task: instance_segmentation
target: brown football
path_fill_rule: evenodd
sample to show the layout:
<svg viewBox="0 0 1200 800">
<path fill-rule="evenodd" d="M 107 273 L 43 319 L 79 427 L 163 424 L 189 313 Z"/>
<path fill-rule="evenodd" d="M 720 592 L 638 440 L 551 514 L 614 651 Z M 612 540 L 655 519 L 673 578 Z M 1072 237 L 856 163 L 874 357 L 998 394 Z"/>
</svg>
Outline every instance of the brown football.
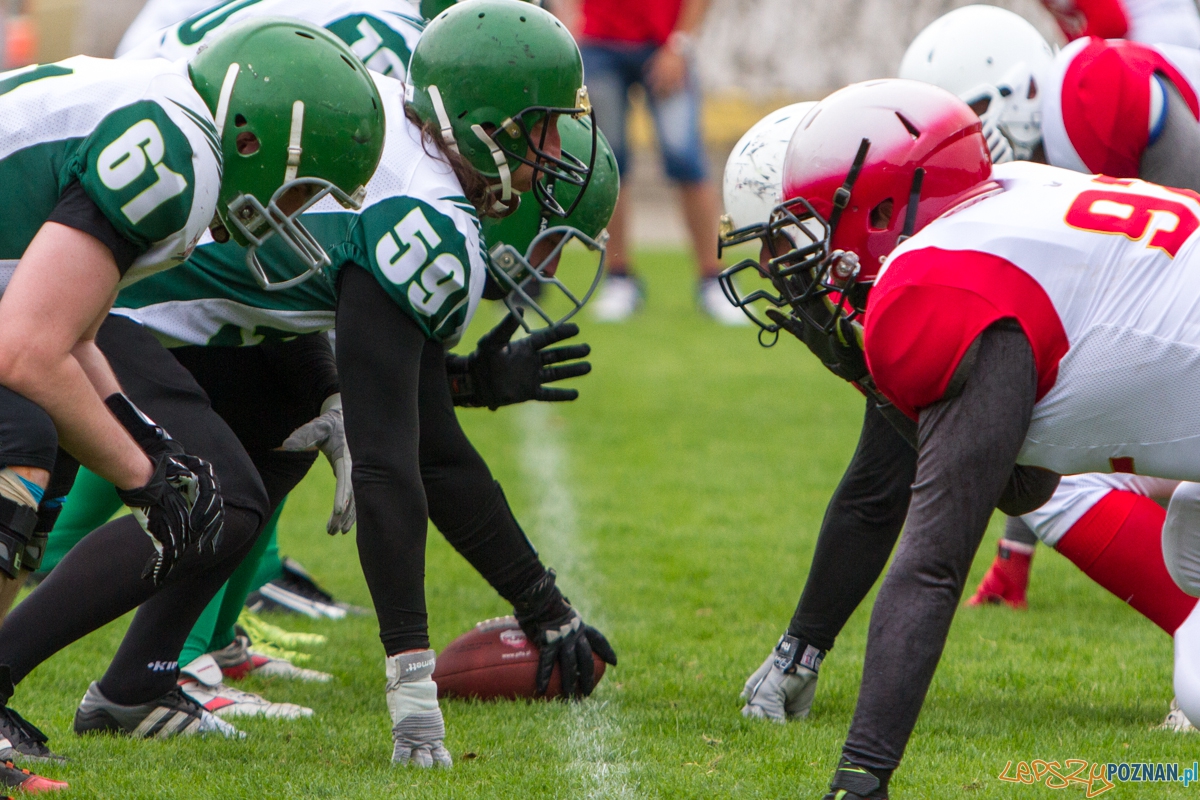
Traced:
<svg viewBox="0 0 1200 800">
<path fill-rule="evenodd" d="M 497 699 L 535 698 L 535 688 L 538 650 L 530 644 L 514 617 L 508 616 L 483 621 L 454 640 L 438 654 L 433 678 L 437 684 L 439 697 L 468 697 L 488 700 Z M 560 668 L 556 663 L 545 698 L 556 698 L 561 692 Z M 606 664 L 593 654 L 597 685 L 605 672 Z"/>
</svg>

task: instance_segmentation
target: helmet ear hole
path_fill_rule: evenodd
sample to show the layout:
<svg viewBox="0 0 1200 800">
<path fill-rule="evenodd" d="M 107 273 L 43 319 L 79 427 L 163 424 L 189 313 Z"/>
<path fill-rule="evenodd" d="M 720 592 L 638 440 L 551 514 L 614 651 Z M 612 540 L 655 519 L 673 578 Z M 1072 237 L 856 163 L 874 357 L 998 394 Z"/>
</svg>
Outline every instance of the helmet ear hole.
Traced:
<svg viewBox="0 0 1200 800">
<path fill-rule="evenodd" d="M 236 144 L 238 153 L 243 156 L 249 156 L 258 152 L 261 145 L 257 136 L 253 133 L 245 131 L 237 135 Z"/>
<path fill-rule="evenodd" d="M 248 123 L 247 119 L 242 114 L 238 113 L 235 117 L 234 121 L 235 127 L 242 128 L 240 127 L 245 127 Z"/>
<path fill-rule="evenodd" d="M 1038 94 L 1038 88 L 1036 78 L 1031 76 L 1028 89 L 1027 98 L 1031 100 L 1035 99 Z"/>
<path fill-rule="evenodd" d="M 870 211 L 869 218 L 869 225 L 872 230 L 880 231 L 885 230 L 889 227 L 892 217 L 894 209 L 894 202 L 892 198 L 887 198 L 878 204 Z"/>
</svg>

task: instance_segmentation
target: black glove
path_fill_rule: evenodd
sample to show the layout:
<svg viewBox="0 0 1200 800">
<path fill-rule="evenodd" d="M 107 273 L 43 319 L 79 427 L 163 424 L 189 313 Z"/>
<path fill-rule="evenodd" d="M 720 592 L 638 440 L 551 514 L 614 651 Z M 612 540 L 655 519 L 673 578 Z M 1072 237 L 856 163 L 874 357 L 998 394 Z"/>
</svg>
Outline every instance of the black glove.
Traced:
<svg viewBox="0 0 1200 800">
<path fill-rule="evenodd" d="M 118 393 L 105 398 L 105 404 L 151 460 L 157 462 L 160 458 L 168 457 L 180 468 L 190 473 L 194 479 L 179 484 L 187 490 L 188 527 L 184 534 L 184 547 L 198 541 L 202 549 L 214 550 L 219 543 L 224 521 L 223 499 L 213 467 L 206 460 L 187 454 L 179 442 L 171 438 L 167 432 L 142 413 L 125 395 Z"/>
<path fill-rule="evenodd" d="M 591 371 L 589 362 L 575 360 L 589 356 L 590 348 L 586 343 L 545 350 L 550 345 L 578 335 L 580 329 L 573 323 L 566 323 L 540 330 L 516 342 L 509 341 L 520 325 L 522 317 L 511 311 L 497 326 L 479 340 L 476 350 L 467 357 L 447 356 L 447 366 L 455 406 L 485 406 L 492 410 L 507 405 L 533 400 L 552 402 L 576 400 L 578 390 L 548 387 L 543 384 L 585 375 Z M 549 366 L 563 361 L 575 361 L 561 366 Z"/>
<path fill-rule="evenodd" d="M 829 370 L 839 377 L 852 382 L 858 381 L 868 373 L 863 354 L 856 344 L 844 344 L 836 333 L 828 334 L 796 317 L 784 314 L 774 309 L 767 309 L 766 314 L 770 320 L 792 334 L 807 346 Z M 852 333 L 847 331 L 847 340 L 853 342 Z"/>
<path fill-rule="evenodd" d="M 133 515 L 155 544 L 156 554 L 149 559 L 142 573 L 142 578 L 151 578 L 156 586 L 161 585 L 183 552 L 193 542 L 190 516 L 199 481 L 196 475 L 173 456 L 161 455 L 155 461 L 155 470 L 149 482 L 142 487 L 129 490 L 117 490 L 118 497 L 133 510 Z"/>
<path fill-rule="evenodd" d="M 514 604 L 514 614 L 527 638 L 540 652 L 536 686 L 537 694 L 542 695 L 547 691 L 554 665 L 561 664 L 562 697 L 576 699 L 590 695 L 595 686 L 593 652 L 605 663 L 616 666 L 617 656 L 605 637 L 595 628 L 585 624 L 579 614 L 555 586 L 556 573 L 549 569 L 535 584 L 524 591 Z"/>
</svg>

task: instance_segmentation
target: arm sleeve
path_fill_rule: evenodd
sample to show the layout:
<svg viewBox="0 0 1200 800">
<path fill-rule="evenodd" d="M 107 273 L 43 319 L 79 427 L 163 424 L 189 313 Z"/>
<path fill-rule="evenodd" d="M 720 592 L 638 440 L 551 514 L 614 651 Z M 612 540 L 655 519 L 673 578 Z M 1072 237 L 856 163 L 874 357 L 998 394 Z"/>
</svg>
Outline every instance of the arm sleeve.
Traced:
<svg viewBox="0 0 1200 800">
<path fill-rule="evenodd" d="M 812 563 L 801 598 L 788 630 L 789 634 L 822 650 L 829 650 L 846 622 L 877 580 L 888 560 L 904 523 L 916 470 L 916 451 L 883 415 L 874 402 L 868 400 L 859 442 L 851 462 L 829 503 L 820 530 Z"/>
<path fill-rule="evenodd" d="M 894 561 L 884 581 L 872 613 L 859 698 L 843 754 L 857 765 L 878 769 L 893 769 L 899 764 L 933 676 L 970 567 L 989 520 L 1009 478 L 1029 426 L 1035 399 L 1037 380 L 1031 348 L 1023 333 L 1001 325 L 984 330 L 976 362 L 959 396 L 933 404 L 920 411 L 917 470 L 906 528 Z"/>
<path fill-rule="evenodd" d="M 352 478 L 358 512 L 357 542 L 362 566 L 379 621 L 381 639 L 388 655 L 429 646 L 424 589 L 424 577 L 427 507 L 420 474 L 418 395 L 422 354 L 427 342 L 421 330 L 388 296 L 373 277 L 357 266 L 348 266 L 342 271 L 337 314 L 337 366 L 341 378 L 346 440 L 353 457 Z"/>
<path fill-rule="evenodd" d="M 55 222 L 91 235 L 107 247 L 112 253 L 120 274 L 123 277 L 135 260 L 149 248 L 143 243 L 135 243 L 120 233 L 91 198 L 87 194 L 79 181 L 72 181 L 63 193 L 47 221 Z"/>
</svg>

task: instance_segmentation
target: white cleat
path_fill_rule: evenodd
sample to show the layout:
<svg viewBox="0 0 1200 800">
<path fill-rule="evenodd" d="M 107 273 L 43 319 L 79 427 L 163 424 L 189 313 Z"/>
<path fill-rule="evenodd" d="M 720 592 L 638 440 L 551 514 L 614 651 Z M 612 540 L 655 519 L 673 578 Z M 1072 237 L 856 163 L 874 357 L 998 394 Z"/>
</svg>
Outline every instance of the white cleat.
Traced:
<svg viewBox="0 0 1200 800">
<path fill-rule="evenodd" d="M 226 685 L 223 681 L 223 674 L 220 667 L 211 655 L 205 654 L 181 669 L 179 684 L 184 693 L 211 713 L 222 717 L 243 716 L 260 716 L 279 719 L 294 719 L 311 716 L 313 709 L 291 703 L 277 703 L 269 701 L 261 696 Z"/>
<path fill-rule="evenodd" d="M 744 326 L 749 325 L 750 321 L 742 310 L 730 303 L 720 286 L 718 280 L 709 278 L 702 281 L 699 288 L 699 301 L 702 311 L 719 323 L 728 326 Z"/>
<path fill-rule="evenodd" d="M 596 297 L 591 303 L 591 314 L 597 322 L 623 322 L 639 310 L 644 302 L 644 294 L 639 281 L 635 278 L 623 275 L 610 275 L 602 282 Z"/>
<path fill-rule="evenodd" d="M 1163 723 L 1158 726 L 1159 729 L 1180 732 L 1192 732 L 1196 730 L 1183 712 L 1179 707 L 1175 698 L 1173 698 L 1170 705 L 1170 710 Z"/>
<path fill-rule="evenodd" d="M 265 677 L 279 677 L 287 679 L 315 682 L 329 682 L 333 676 L 329 673 L 298 667 L 285 659 L 250 649 L 249 639 L 239 634 L 234 642 L 224 648 L 210 653 L 226 678 L 239 681 L 251 673 Z"/>
</svg>

